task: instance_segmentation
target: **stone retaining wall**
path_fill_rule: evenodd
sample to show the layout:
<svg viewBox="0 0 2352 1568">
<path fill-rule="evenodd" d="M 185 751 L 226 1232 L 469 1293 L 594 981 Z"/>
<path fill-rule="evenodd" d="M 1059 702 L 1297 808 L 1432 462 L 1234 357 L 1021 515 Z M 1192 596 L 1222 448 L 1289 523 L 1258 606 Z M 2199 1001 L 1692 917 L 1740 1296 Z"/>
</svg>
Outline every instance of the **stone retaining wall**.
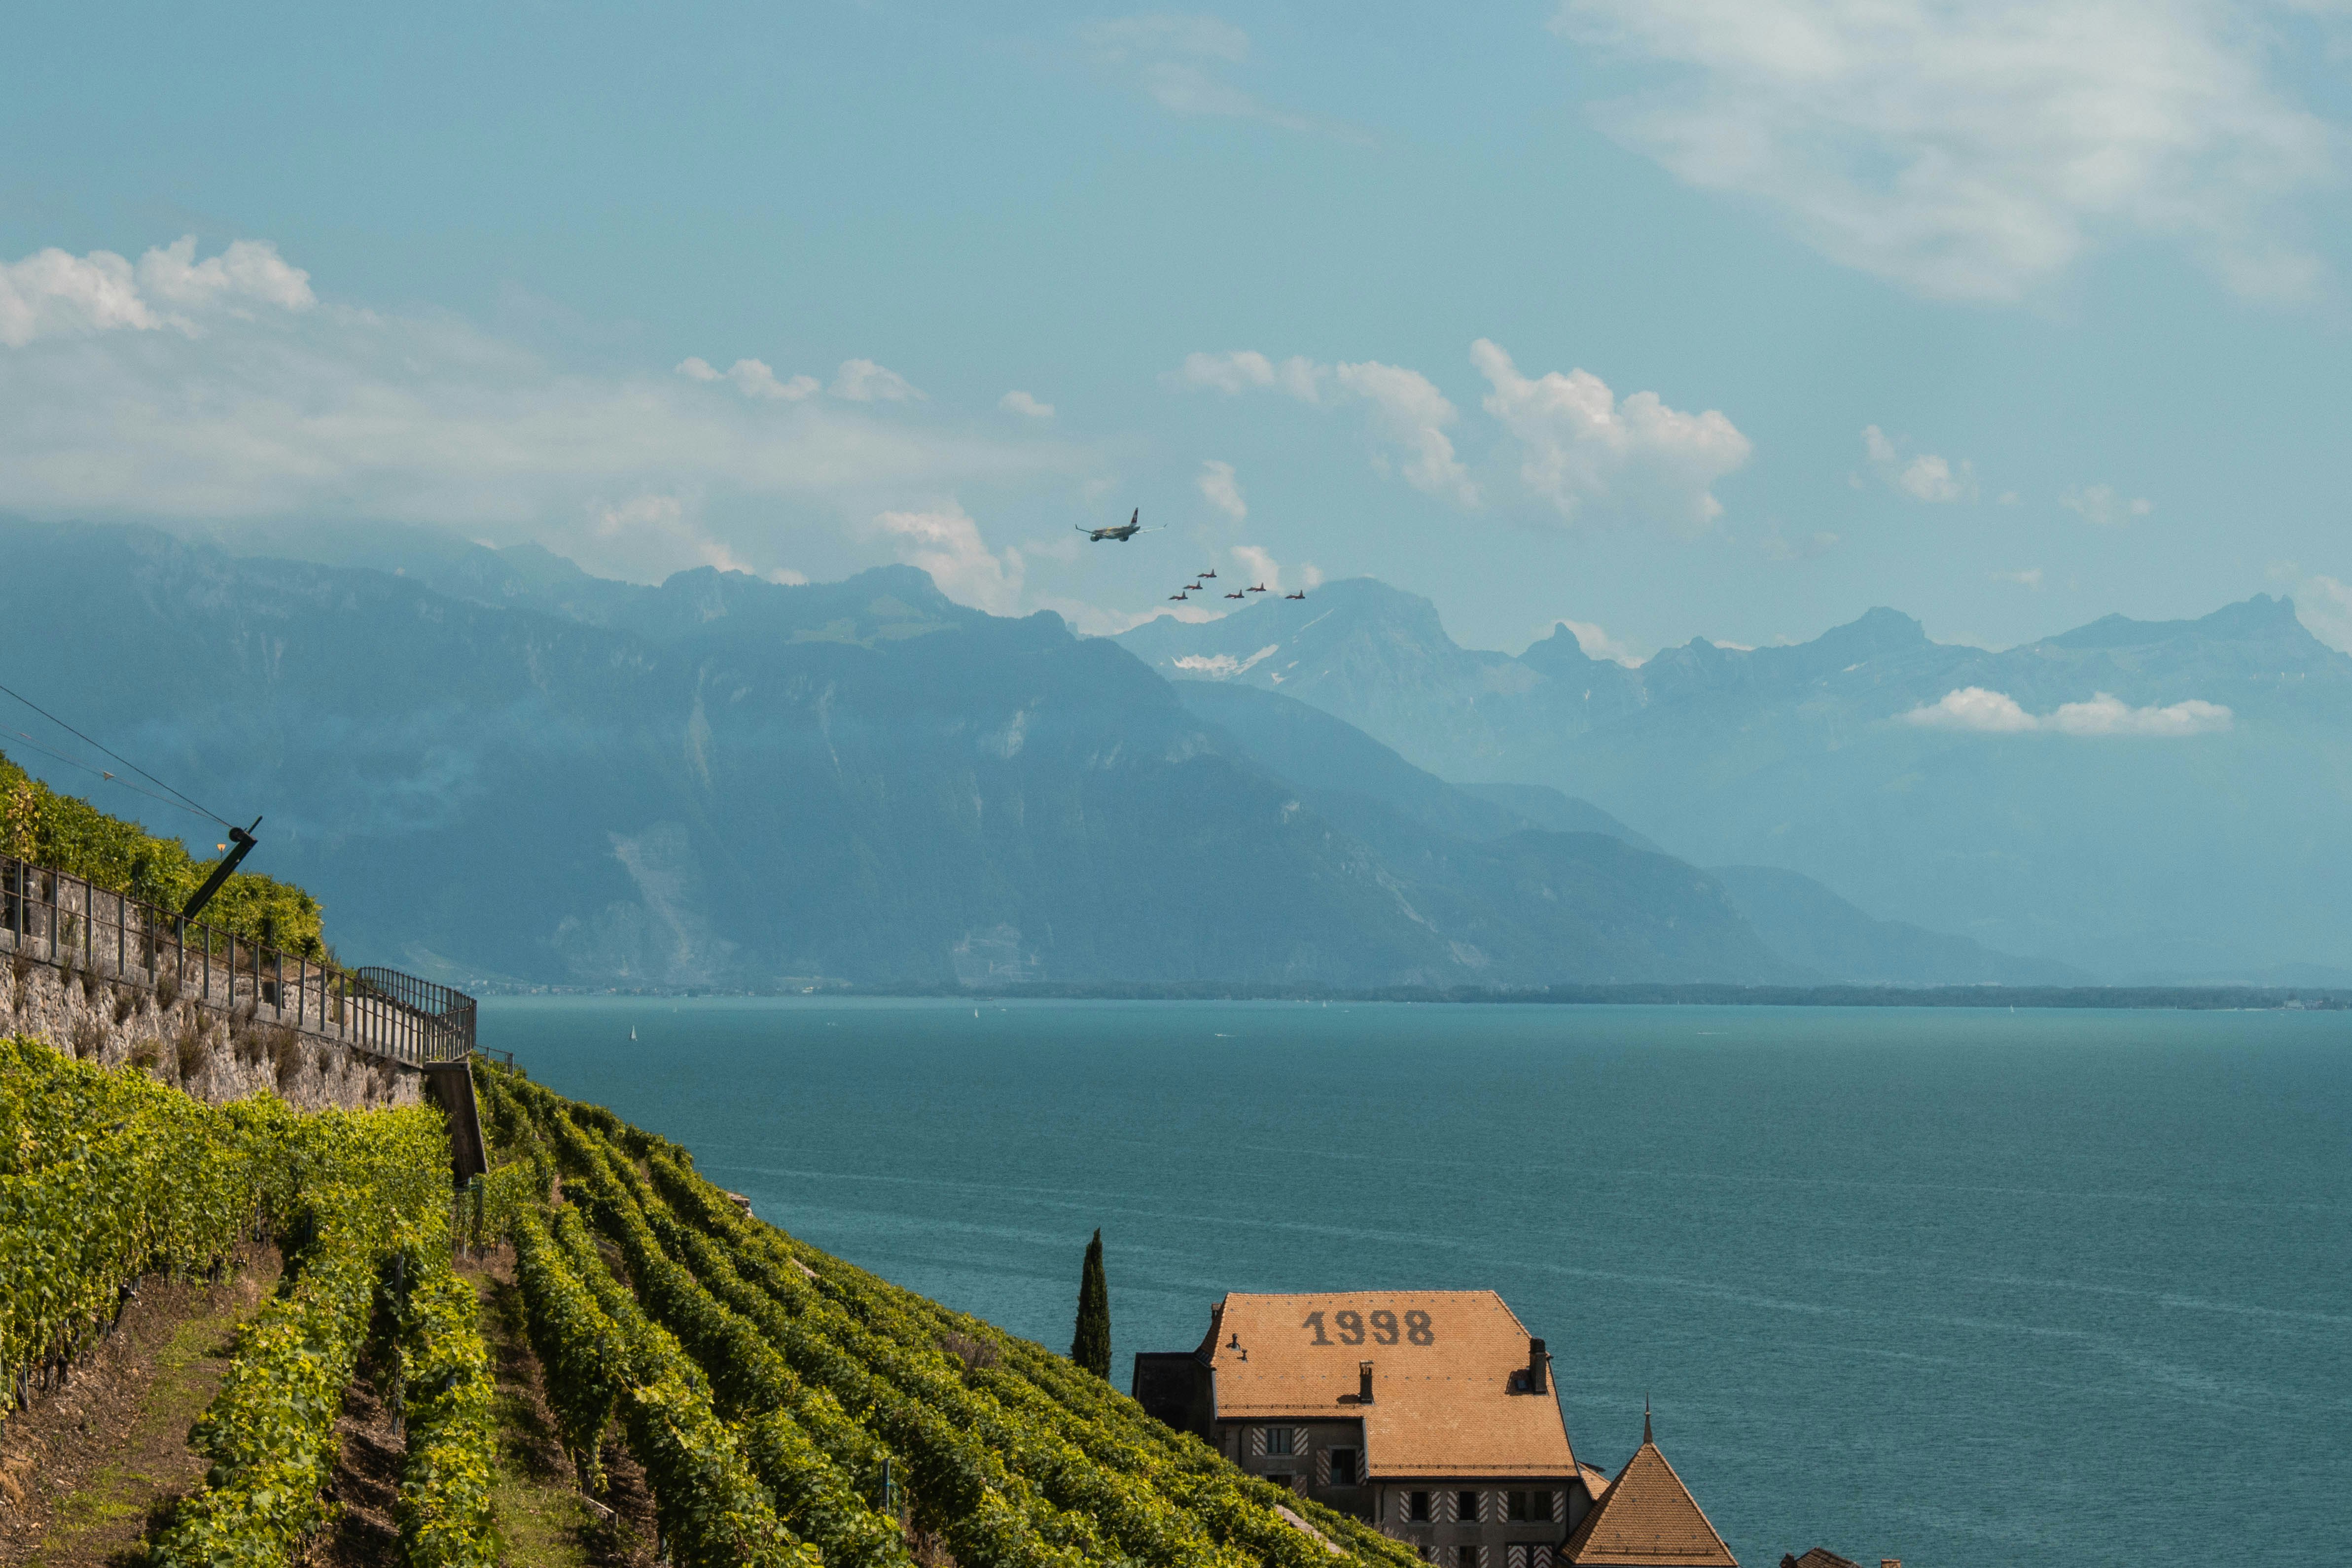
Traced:
<svg viewBox="0 0 2352 1568">
<path fill-rule="evenodd" d="M 0 953 L 0 1032 L 32 1035 L 73 1056 L 112 1068 L 134 1062 L 152 1075 L 209 1102 L 221 1103 L 268 1089 L 303 1110 L 415 1105 L 422 1099 L 422 1075 L 407 1065 L 353 1049 L 338 1040 L 270 1021 L 272 1009 L 256 1010 L 250 999 L 224 1009 L 177 994 L 168 979 L 158 988 L 68 971 L 26 958 Z"/>
</svg>

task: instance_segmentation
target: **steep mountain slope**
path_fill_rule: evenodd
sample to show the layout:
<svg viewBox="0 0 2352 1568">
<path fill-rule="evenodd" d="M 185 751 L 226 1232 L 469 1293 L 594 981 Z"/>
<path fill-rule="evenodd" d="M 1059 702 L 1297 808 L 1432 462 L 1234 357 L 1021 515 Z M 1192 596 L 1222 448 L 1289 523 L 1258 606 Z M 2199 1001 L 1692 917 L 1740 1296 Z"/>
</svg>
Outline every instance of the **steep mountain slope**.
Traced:
<svg viewBox="0 0 2352 1568">
<path fill-rule="evenodd" d="M 1454 786 L 1412 764 L 1362 731 L 1286 695 L 1237 683 L 1179 683 L 1178 697 L 1195 716 L 1217 723 L 1258 763 L 1291 782 L 1323 817 L 1374 847 L 1392 868 L 1414 867 L 1424 879 L 1460 882 L 1484 858 L 1457 850 L 1441 876 L 1424 827 L 1455 837 L 1491 841 L 1538 829 L 1544 835 L 1601 835 L 1659 857 L 1664 853 L 1591 804 L 1535 784 Z M 1771 951 L 1795 970 L 1833 981 L 1877 984 L 2083 984 L 2090 977 L 2063 964 L 2009 957 L 1969 940 L 1871 917 L 1801 872 L 1739 866 L 1705 873 Z M 1590 877 L 1605 865 L 1621 873 L 1646 861 L 1579 843 Z M 1479 887 L 1473 899 L 1501 910 L 1509 905 L 1508 879 Z"/>
<path fill-rule="evenodd" d="M 1668 851 L 1588 801 L 1571 796 L 1549 785 L 1489 783 L 1471 783 L 1454 786 L 1464 794 L 1497 805 L 1539 827 L 1557 832 L 1594 832 L 1614 837 L 1636 847 L 1662 854 Z"/>
<path fill-rule="evenodd" d="M 299 878 L 327 903 L 346 950 L 461 976 L 580 984 L 766 986 L 817 978 L 1298 981 L 1349 985 L 1789 976 L 1711 881 L 1685 865 L 1601 840 L 1535 834 L 1479 846 L 1403 818 L 1378 822 L 1385 851 L 1324 816 L 1118 646 L 1073 637 L 1055 616 L 1000 620 L 951 605 L 917 571 L 885 568 L 840 584 L 788 588 L 705 570 L 650 589 L 593 593 L 602 624 L 449 595 L 380 571 L 233 557 L 144 531 L 0 524 L 0 616 L 12 628 L 11 681 L 223 810 L 267 815 L 256 866 Z"/>
<path fill-rule="evenodd" d="M 1312 624 L 1259 605 L 1202 627 L 1158 621 L 1122 638 L 1163 674 L 1278 688 L 1349 721 L 1442 777 L 1546 785 L 1585 798 L 1700 863 L 1776 866 L 1807 872 L 1878 914 L 2124 979 L 2252 976 L 2287 964 L 2352 963 L 2352 659 L 2313 639 L 2286 602 L 2260 596 L 2195 621 L 2145 623 L 2116 617 L 2001 653 L 1931 642 L 1914 620 L 1883 608 L 1800 647 L 1737 650 L 1696 640 L 1631 668 L 1586 657 L 1564 627 L 1516 659 L 1454 648 L 1424 605 L 1378 584 L 1339 584 L 1291 610 L 1321 606 Z"/>
<path fill-rule="evenodd" d="M 2069 985 L 2095 984 L 2091 975 L 2063 963 L 2001 954 L 1967 938 L 1942 934 L 1910 923 L 1874 919 L 1817 881 L 1798 872 L 1766 867 L 1718 867 L 1709 874 L 1724 887 L 1731 903 L 1772 950 L 1793 963 L 1841 981 L 1864 984 L 1925 986 L 1982 984 Z"/>
</svg>

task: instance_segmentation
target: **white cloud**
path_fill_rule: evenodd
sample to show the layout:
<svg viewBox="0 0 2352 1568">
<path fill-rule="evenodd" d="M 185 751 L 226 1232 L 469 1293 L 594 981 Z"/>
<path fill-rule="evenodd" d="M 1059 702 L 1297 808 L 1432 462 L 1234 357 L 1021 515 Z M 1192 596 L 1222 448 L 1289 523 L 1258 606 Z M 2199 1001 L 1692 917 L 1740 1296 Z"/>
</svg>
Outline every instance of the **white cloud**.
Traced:
<svg viewBox="0 0 2352 1568">
<path fill-rule="evenodd" d="M 1324 365 L 1296 356 L 1277 363 L 1253 350 L 1217 353 L 1192 353 L 1171 379 L 1179 385 L 1216 390 L 1231 395 L 1259 389 L 1275 390 L 1307 403 L 1331 405 L 1352 401 L 1369 405 L 1374 428 L 1389 448 L 1375 453 L 1375 468 L 1386 474 L 1392 464 L 1417 489 L 1474 506 L 1479 500 L 1477 489 L 1458 459 L 1446 430 L 1459 418 L 1454 405 L 1421 373 L 1376 362 Z"/>
<path fill-rule="evenodd" d="M 699 382 L 730 381 L 746 397 L 797 402 L 814 395 L 821 384 L 813 377 L 797 374 L 788 382 L 780 382 L 768 363 L 751 358 L 740 359 L 723 373 L 698 357 L 689 357 L 676 366 L 676 373 Z"/>
<path fill-rule="evenodd" d="M 2131 519 L 2148 515 L 2152 510 L 2152 503 L 2146 498 L 2125 499 L 2112 486 L 2104 483 L 2068 489 L 2060 498 L 2061 505 L 2075 512 L 2092 524 L 2105 527 L 2122 526 Z"/>
<path fill-rule="evenodd" d="M 1003 410 L 1030 418 L 1043 421 L 1054 418 L 1055 411 L 1053 405 L 1041 401 L 1026 391 L 1015 389 L 1009 391 L 1000 399 L 998 406 Z"/>
<path fill-rule="evenodd" d="M 834 396 L 851 402 L 899 401 L 921 400 L 926 396 L 901 375 L 867 359 L 850 359 L 840 364 L 830 391 Z"/>
<path fill-rule="evenodd" d="M 1521 443 L 1521 479 L 1569 521 L 1586 512 L 1654 520 L 1685 534 L 1703 531 L 1724 510 L 1710 490 L 1715 481 L 1743 466 L 1753 450 L 1748 438 L 1718 410 L 1692 415 L 1668 408 L 1654 392 L 1637 392 L 1619 403 L 1606 384 L 1582 369 L 1530 379 L 1519 374 L 1507 352 L 1485 338 L 1472 346 L 1471 360 L 1493 387 L 1483 405 Z"/>
<path fill-rule="evenodd" d="M 643 493 L 616 503 L 593 501 L 588 508 L 593 537 L 604 542 L 604 556 L 606 561 L 626 561 L 641 569 L 637 574 L 660 575 L 677 569 L 682 560 L 732 572 L 749 572 L 777 583 L 805 584 L 808 580 L 804 574 L 779 567 L 761 572 L 740 560 L 727 545 L 703 530 L 687 499 L 675 495 Z"/>
<path fill-rule="evenodd" d="M 2292 584 L 2291 591 L 2299 621 L 2317 640 L 2339 651 L 2352 652 L 2352 587 L 2333 576 L 2305 573 L 2294 563 L 2274 563 L 2271 575 Z"/>
<path fill-rule="evenodd" d="M 1761 542 L 1761 550 L 1770 559 L 1786 562 L 1808 561 L 1817 559 L 1836 548 L 1842 542 L 1841 536 L 1830 531 L 1820 531 L 1793 541 L 1783 535 L 1776 526 Z"/>
<path fill-rule="evenodd" d="M 977 522 L 952 500 L 942 507 L 919 511 L 885 511 L 872 519 L 871 531 L 889 542 L 900 561 L 927 572 L 942 593 L 954 601 L 996 615 L 1013 615 L 1019 610 L 1025 567 L 1018 549 L 992 553 L 982 540 Z"/>
<path fill-rule="evenodd" d="M 2336 134 L 2324 121 L 2295 105 L 2267 67 L 2279 37 L 2259 8 L 2230 0 L 1562 0 L 1554 30 L 1639 61 L 1679 69 L 1668 87 L 1599 109 L 1602 128 L 1692 184 L 1775 207 L 1803 239 L 1832 258 L 1935 298 L 2010 301 L 2062 272 L 2100 241 L 2153 235 L 2186 242 L 2235 289 L 2255 297 L 2295 297 L 2312 289 L 2320 264 L 2293 237 L 2291 198 L 2331 176 Z"/>
<path fill-rule="evenodd" d="M 2229 708 L 2195 699 L 2164 706 L 2132 707 L 2108 693 L 2096 693 L 2090 701 L 2063 704 L 2047 715 L 2032 715 L 2009 695 L 1974 686 L 1951 691 L 1935 704 L 1920 706 L 1901 715 L 1902 721 L 1923 727 L 1981 733 L 2051 732 L 2084 737 L 2128 736 L 2173 738 L 2228 731 L 2234 719 Z"/>
<path fill-rule="evenodd" d="M 316 303 L 306 273 L 286 264 L 268 242 L 239 240 L 201 263 L 194 260 L 194 237 L 185 237 L 169 246 L 149 249 L 135 266 L 118 254 L 99 250 L 79 258 L 51 247 L 14 264 L 0 264 L 0 344 L 20 349 L 39 339 L 130 330 L 148 332 L 168 327 L 193 337 L 204 331 L 201 317 L 215 310 L 244 318 L 253 305 L 268 305 L 289 312 L 306 310 Z"/>
<path fill-rule="evenodd" d="M 983 430 L 919 416 L 890 418 L 829 399 L 713 396 L 693 367 L 588 372 L 558 363 L 446 312 L 395 313 L 331 302 L 296 308 L 310 286 L 264 245 L 225 250 L 217 277 L 188 249 L 165 248 L 152 294 L 131 262 L 47 253 L 5 265 L 0 347 L 0 510 L 43 517 L 380 520 L 452 528 L 471 538 L 536 539 L 598 572 L 643 578 L 720 559 L 765 572 L 843 555 L 844 533 L 881 510 L 927 510 L 938 497 L 1076 484 L 1102 467 L 1098 455 L 1032 428 Z M 679 529 L 627 509 L 647 495 L 679 500 Z M 702 363 L 707 382 L 743 382 Z"/>
<path fill-rule="evenodd" d="M 1234 64 L 1246 61 L 1249 55 L 1249 36 L 1241 28 L 1212 16 L 1149 14 L 1093 21 L 1081 25 L 1080 34 L 1092 49 L 1109 64 L 1173 57 L 1216 59 Z"/>
<path fill-rule="evenodd" d="M 2044 586 L 2044 569 L 2036 567 L 2010 571 L 1996 571 L 1990 574 L 1991 580 L 2012 584 L 2038 592 Z"/>
<path fill-rule="evenodd" d="M 1236 522 L 1247 517 L 1248 509 L 1238 487 L 1234 466 L 1230 463 L 1213 459 L 1205 459 L 1195 484 L 1208 501 Z"/>
<path fill-rule="evenodd" d="M 1297 355 L 1276 363 L 1256 351 L 1240 351 L 1213 354 L 1199 352 L 1188 354 L 1175 378 L 1180 384 L 1235 394 L 1247 390 L 1275 388 L 1308 404 L 1321 401 L 1321 386 L 1330 374 L 1330 369 Z"/>
<path fill-rule="evenodd" d="M 1375 427 L 1405 456 L 1400 470 L 1410 484 L 1430 494 L 1446 496 L 1465 505 L 1476 505 L 1480 498 L 1445 431 L 1458 419 L 1455 407 L 1419 372 L 1375 362 L 1337 364 L 1332 373 L 1336 384 L 1372 405 Z"/>
<path fill-rule="evenodd" d="M 1874 424 L 1862 432 L 1866 454 L 1874 471 L 1892 488 L 1927 503 L 1948 503 L 1975 497 L 1978 489 L 1970 463 L 1961 461 L 1957 473 L 1946 458 L 1934 454 L 1915 454 L 1906 458 L 1897 442 L 1891 440 Z"/>
<path fill-rule="evenodd" d="M 1284 567 L 1264 546 L 1238 545 L 1231 548 L 1229 554 L 1243 567 L 1244 587 L 1263 585 L 1271 593 L 1285 592 Z M 1293 580 L 1297 586 L 1310 590 L 1320 585 L 1325 579 L 1320 570 L 1311 563 L 1300 563 Z"/>
<path fill-rule="evenodd" d="M 189 235 L 167 247 L 151 249 L 142 256 L 138 267 L 138 283 L 149 297 L 186 309 L 265 304 L 291 311 L 305 310 L 316 303 L 307 272 L 286 264 L 269 241 L 237 240 L 222 252 L 199 263 L 194 258 L 197 242 Z"/>
<path fill-rule="evenodd" d="M 1250 61 L 1249 36 L 1241 28 L 1212 16 L 1150 14 L 1085 23 L 1077 29 L 1080 39 L 1097 66 L 1131 77 L 1154 103 L 1174 114 L 1252 120 L 1296 132 L 1324 132 L 1358 139 L 1349 130 L 1276 107 L 1229 80 L 1229 73 Z"/>
<path fill-rule="evenodd" d="M 1577 641 L 1580 649 L 1588 658 L 1609 660 L 1628 668 L 1638 668 L 1644 660 L 1622 641 L 1609 634 L 1598 624 L 1561 618 L 1557 624 L 1567 627 Z"/>
</svg>

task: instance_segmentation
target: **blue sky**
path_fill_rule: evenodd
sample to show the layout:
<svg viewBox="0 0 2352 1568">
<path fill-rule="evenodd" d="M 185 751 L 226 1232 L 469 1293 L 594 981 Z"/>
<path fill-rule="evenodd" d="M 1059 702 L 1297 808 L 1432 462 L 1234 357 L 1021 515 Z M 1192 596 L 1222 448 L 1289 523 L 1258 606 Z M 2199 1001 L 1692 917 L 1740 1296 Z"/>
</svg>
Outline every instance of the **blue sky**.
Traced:
<svg viewBox="0 0 2352 1568">
<path fill-rule="evenodd" d="M 1937 5 L 1912 0 L 1575 0 L 1490 7 L 1286 6 L 1177 13 L 884 4 L 760 7 L 52 8 L 19 18 L 0 80 L 0 508 L 46 517 L 424 522 L 497 543 L 536 538 L 599 571 L 649 579 L 707 561 L 815 579 L 905 558 L 991 610 L 1056 609 L 1093 630 L 1127 625 L 1207 562 L 1299 581 L 1370 574 L 1426 591 L 1463 642 L 1516 649 L 1562 617 L 1633 656 L 1697 636 L 1746 644 L 1806 637 L 1881 603 L 1918 614 L 1936 637 L 2003 646 L 2107 614 L 2194 616 L 2254 592 L 2292 592 L 2315 631 L 2352 647 L 2346 171 L 2352 166 L 2352 13 L 2337 3 Z M 1073 530 L 1137 507 L 1167 529 L 1128 546 L 1079 546 Z"/>
</svg>

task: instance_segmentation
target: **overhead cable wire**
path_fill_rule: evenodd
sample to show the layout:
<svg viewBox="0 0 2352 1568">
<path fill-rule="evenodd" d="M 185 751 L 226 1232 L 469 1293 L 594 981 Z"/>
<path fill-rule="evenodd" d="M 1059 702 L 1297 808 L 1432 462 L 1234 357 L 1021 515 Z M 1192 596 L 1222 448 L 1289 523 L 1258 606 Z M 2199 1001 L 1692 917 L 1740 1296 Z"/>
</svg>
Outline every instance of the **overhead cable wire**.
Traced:
<svg viewBox="0 0 2352 1568">
<path fill-rule="evenodd" d="M 5 685 L 0 685 L 0 692 L 18 701 L 161 788 L 190 810 L 226 827 L 234 826 L 226 819 L 203 806 L 185 795 L 37 705 Z"/>
<path fill-rule="evenodd" d="M 119 786 L 173 808 L 202 816 L 210 816 L 197 808 L 153 791 L 145 789 L 113 773 L 43 746 L 23 731 L 14 731 L 15 735 L 25 742 L 26 747 L 68 765 L 94 774 Z"/>
</svg>

